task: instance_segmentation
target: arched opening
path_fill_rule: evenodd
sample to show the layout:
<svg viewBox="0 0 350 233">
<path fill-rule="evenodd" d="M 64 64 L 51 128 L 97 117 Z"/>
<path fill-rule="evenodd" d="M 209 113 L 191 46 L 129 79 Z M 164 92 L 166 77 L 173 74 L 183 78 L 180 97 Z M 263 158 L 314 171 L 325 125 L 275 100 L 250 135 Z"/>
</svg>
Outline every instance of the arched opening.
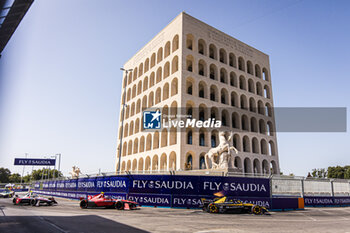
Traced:
<svg viewBox="0 0 350 233">
<path fill-rule="evenodd" d="M 244 71 L 245 71 L 245 63 L 243 58 L 241 57 L 239 57 L 238 60 L 238 66 L 239 70 Z"/>
<path fill-rule="evenodd" d="M 235 67 L 236 69 L 236 58 L 234 54 L 232 53 L 230 53 L 229 56 L 229 64 L 231 67 Z"/>
<path fill-rule="evenodd" d="M 238 134 L 234 134 L 233 139 L 233 145 L 238 151 L 242 151 L 241 144 L 241 140 L 239 135 Z"/>
<path fill-rule="evenodd" d="M 147 171 L 150 171 L 151 169 L 151 160 L 149 156 L 147 156 L 145 162 L 145 169 L 143 170 Z"/>
<path fill-rule="evenodd" d="M 152 169 L 153 171 L 157 171 L 159 169 L 159 165 L 158 162 L 159 164 L 158 155 L 154 155 L 152 159 Z"/>
<path fill-rule="evenodd" d="M 136 171 L 137 169 L 137 161 L 138 160 L 134 159 L 132 165 L 132 171 Z"/>
<path fill-rule="evenodd" d="M 225 50 L 221 48 L 219 51 L 219 60 L 222 64 L 223 63 L 227 64 L 227 55 Z"/>
<path fill-rule="evenodd" d="M 261 71 L 260 66 L 256 64 L 255 67 L 255 76 L 259 78 L 261 78 Z"/>
<path fill-rule="evenodd" d="M 199 169 L 206 169 L 205 160 L 205 156 L 204 158 L 205 154 L 206 153 L 202 153 L 200 154 L 199 163 Z"/>
<path fill-rule="evenodd" d="M 143 166 L 144 166 L 143 158 L 140 158 L 138 162 L 138 171 L 143 171 L 144 170 Z"/>
<path fill-rule="evenodd" d="M 190 72 L 193 72 L 193 68 L 194 60 L 193 56 L 189 55 L 186 57 L 186 70 Z"/>
<path fill-rule="evenodd" d="M 252 96 L 249 100 L 249 110 L 252 112 L 256 112 L 256 103 L 253 97 Z"/>
<path fill-rule="evenodd" d="M 253 132 L 256 132 L 257 134 L 258 130 L 258 125 L 257 121 L 255 117 L 252 117 L 251 120 L 251 125 L 250 123 L 251 127 L 251 131 Z"/>
<path fill-rule="evenodd" d="M 160 161 L 160 170 L 162 171 L 166 171 L 167 169 L 167 157 L 165 153 L 164 152 L 161 156 Z"/>
<path fill-rule="evenodd" d="M 172 61 L 172 74 L 178 71 L 178 56 L 175 56 Z"/>
<path fill-rule="evenodd" d="M 223 126 L 228 126 L 229 128 L 229 115 L 227 111 L 228 110 L 223 110 L 221 116 L 222 127 Z"/>
<path fill-rule="evenodd" d="M 171 83 L 171 96 L 173 96 L 177 94 L 178 94 L 178 79 L 176 78 L 174 78 Z"/>
<path fill-rule="evenodd" d="M 217 50 L 215 45 L 211 44 L 209 46 L 209 57 L 213 59 L 217 60 Z"/>
<path fill-rule="evenodd" d="M 168 133 L 167 129 L 163 129 L 161 135 L 161 147 L 164 147 L 168 145 Z"/>
<path fill-rule="evenodd" d="M 232 114 L 232 128 L 240 129 L 240 124 L 239 115 L 235 112 L 233 113 Z"/>
<path fill-rule="evenodd" d="M 246 115 L 242 115 L 242 122 L 241 120 L 242 124 L 242 130 L 249 131 L 249 121 L 247 116 Z"/>
<path fill-rule="evenodd" d="M 193 50 L 193 43 L 194 39 L 192 34 L 187 34 L 186 39 L 186 48 L 190 50 Z"/>
<path fill-rule="evenodd" d="M 266 134 L 266 125 L 264 120 L 262 119 L 260 119 L 259 122 L 259 133 L 262 134 Z"/>
<path fill-rule="evenodd" d="M 240 101 L 241 100 L 240 102 L 241 108 L 242 109 L 248 110 L 248 104 L 247 99 L 245 95 L 241 95 Z"/>
<path fill-rule="evenodd" d="M 206 56 L 207 55 L 206 48 L 206 44 L 204 40 L 203 39 L 199 39 L 198 42 L 198 53 L 199 53 Z"/>
<path fill-rule="evenodd" d="M 170 145 L 174 145 L 177 144 L 177 139 L 176 128 L 174 127 L 173 126 L 170 130 L 170 138 L 169 136 L 170 141 Z"/>
<path fill-rule="evenodd" d="M 253 65 L 251 61 L 247 61 L 247 73 L 251 74 L 251 75 L 255 74 L 253 72 Z"/>
<path fill-rule="evenodd" d="M 193 157 L 191 153 L 189 151 L 186 155 L 186 157 L 185 170 L 192 170 L 193 168 Z"/>
<path fill-rule="evenodd" d="M 246 87 L 246 82 L 245 77 L 241 75 L 239 78 L 239 85 L 240 89 L 244 90 L 248 89 Z"/>
<path fill-rule="evenodd" d="M 165 46 L 164 53 L 164 58 L 168 57 L 170 54 L 170 41 L 168 41 Z"/>
<path fill-rule="evenodd" d="M 268 153 L 268 150 L 267 143 L 265 139 L 262 139 L 260 143 L 261 147 L 261 153 L 265 155 L 269 154 Z"/>
<path fill-rule="evenodd" d="M 168 77 L 169 77 L 170 73 L 170 63 L 168 62 L 166 62 L 164 66 L 164 75 L 163 73 L 164 79 Z"/>
<path fill-rule="evenodd" d="M 169 85 L 167 82 L 165 85 L 164 83 L 163 90 L 163 101 L 169 98 Z"/>
<path fill-rule="evenodd" d="M 140 140 L 140 142 L 139 149 L 140 153 L 144 152 L 145 148 L 145 138 L 143 135 Z"/>
<path fill-rule="evenodd" d="M 220 71 L 220 82 L 225 83 L 227 83 L 227 71 L 223 68 L 221 68 Z"/>
<path fill-rule="evenodd" d="M 213 148 L 217 146 L 218 144 L 218 132 L 217 130 L 213 130 L 211 133 L 211 147 Z"/>
<path fill-rule="evenodd" d="M 193 95 L 193 82 L 194 82 L 191 78 L 187 78 L 186 81 L 186 93 L 190 95 Z"/>
<path fill-rule="evenodd" d="M 151 67 L 152 69 L 155 65 L 156 58 L 156 54 L 154 52 L 151 57 Z"/>
<path fill-rule="evenodd" d="M 217 67 L 213 64 L 211 64 L 210 67 L 210 79 L 215 80 L 217 80 Z"/>
<path fill-rule="evenodd" d="M 253 167 L 254 171 L 254 174 L 261 174 L 261 170 L 260 163 L 258 159 L 254 159 L 253 165 L 254 169 Z"/>
<path fill-rule="evenodd" d="M 177 35 L 175 35 L 172 42 L 172 52 L 176 51 L 179 47 L 179 36 Z"/>
<path fill-rule="evenodd" d="M 254 153 L 258 154 L 259 152 L 259 143 L 257 139 L 257 138 L 254 137 L 252 141 L 252 149 L 253 153 Z"/>
<path fill-rule="evenodd" d="M 205 82 L 201 81 L 200 83 L 199 81 L 198 88 L 198 97 L 203 98 L 207 98 L 207 87 Z"/>
<path fill-rule="evenodd" d="M 268 70 L 265 68 L 263 68 L 263 78 L 265 81 L 269 81 L 269 77 Z"/>
<path fill-rule="evenodd" d="M 221 102 L 222 104 L 226 104 L 230 103 L 227 101 L 229 100 L 228 95 L 228 91 L 224 88 L 222 89 L 221 90 Z"/>
<path fill-rule="evenodd" d="M 250 142 L 248 137 L 246 136 L 244 136 L 243 139 L 243 152 L 250 152 Z"/>
<path fill-rule="evenodd" d="M 154 86 L 155 82 L 155 74 L 153 71 L 150 76 L 150 82 L 149 87 L 150 87 Z"/>
<path fill-rule="evenodd" d="M 215 101 L 218 102 L 218 96 L 217 98 L 218 89 L 215 85 L 211 85 L 213 86 L 210 86 L 210 99 L 211 101 Z"/>
<path fill-rule="evenodd" d="M 146 138 L 146 151 L 147 151 L 151 150 L 152 146 L 152 137 L 150 133 L 149 133 Z"/>
<path fill-rule="evenodd" d="M 155 133 L 154 131 L 153 140 L 153 149 L 158 149 L 159 147 L 159 133 L 157 130 Z"/>
<path fill-rule="evenodd" d="M 199 60 L 198 65 L 198 74 L 202 76 L 206 76 L 207 74 L 207 69 L 206 64 L 203 60 Z"/>
<path fill-rule="evenodd" d="M 169 170 L 175 171 L 176 169 L 176 153 L 173 151 L 172 151 L 169 156 Z"/>
<path fill-rule="evenodd" d="M 163 60 L 163 48 L 162 47 L 158 49 L 157 56 L 157 64 Z"/>
<path fill-rule="evenodd" d="M 200 129 L 199 134 L 199 146 L 207 146 L 205 145 L 206 137 L 205 139 L 206 131 L 205 129 Z"/>
<path fill-rule="evenodd" d="M 162 78 L 162 69 L 160 66 L 157 70 L 156 75 L 156 83 L 157 83 L 161 82 Z"/>
<path fill-rule="evenodd" d="M 250 174 L 252 173 L 252 169 L 251 160 L 249 158 L 245 158 L 244 163 L 244 171 L 246 174 Z"/>
<path fill-rule="evenodd" d="M 237 87 L 237 77 L 235 73 L 234 72 L 230 72 L 230 85 L 236 87 Z"/>
</svg>

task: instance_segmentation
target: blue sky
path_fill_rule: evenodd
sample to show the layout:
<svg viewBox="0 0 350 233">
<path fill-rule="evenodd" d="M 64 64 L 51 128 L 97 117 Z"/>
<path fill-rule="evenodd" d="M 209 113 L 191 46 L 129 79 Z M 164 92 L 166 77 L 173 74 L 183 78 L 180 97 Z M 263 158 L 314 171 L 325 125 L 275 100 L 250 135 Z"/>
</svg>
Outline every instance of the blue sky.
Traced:
<svg viewBox="0 0 350 233">
<path fill-rule="evenodd" d="M 12 165 L 14 157 L 23 157 L 26 152 L 31 157 L 40 157 L 62 153 L 62 171 L 67 174 L 73 165 L 79 166 L 83 173 L 114 170 L 118 117 L 122 75 L 119 68 L 146 43 L 151 39 L 176 16 L 183 11 L 232 36 L 270 55 L 274 102 L 276 107 L 349 107 L 350 93 L 350 78 L 348 73 L 350 62 L 350 1 L 282 0 L 217 1 L 179 1 L 127 1 L 105 0 L 101 1 L 83 0 L 55 0 L 50 1 L 36 0 L 6 47 L 0 60 L 0 167 L 6 167 L 15 172 L 21 172 L 21 168 Z M 286 174 L 306 175 L 313 168 L 327 167 L 331 165 L 350 165 L 350 159 L 348 145 L 350 137 L 347 133 L 278 133 L 278 146 L 281 170 Z"/>
</svg>

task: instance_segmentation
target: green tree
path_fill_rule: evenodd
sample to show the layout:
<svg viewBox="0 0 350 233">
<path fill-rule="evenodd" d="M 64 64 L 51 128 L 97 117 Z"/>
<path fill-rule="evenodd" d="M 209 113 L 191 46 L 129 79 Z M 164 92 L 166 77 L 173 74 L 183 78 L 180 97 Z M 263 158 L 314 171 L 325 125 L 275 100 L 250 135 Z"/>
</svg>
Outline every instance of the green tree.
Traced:
<svg viewBox="0 0 350 233">
<path fill-rule="evenodd" d="M 42 169 L 34 170 L 31 175 L 30 174 L 32 180 L 41 180 L 42 178 L 46 179 L 50 178 L 51 180 L 54 176 L 56 178 L 61 177 L 64 175 L 56 169 L 44 169 L 46 168 Z"/>
<path fill-rule="evenodd" d="M 21 175 L 17 173 L 13 173 L 15 174 L 11 174 L 9 178 L 11 183 L 19 183 L 21 180 Z"/>
<path fill-rule="evenodd" d="M 312 173 L 312 177 L 317 178 L 325 178 L 327 177 L 327 173 L 325 169 L 323 168 L 319 168 L 317 169 L 313 169 L 311 175 Z"/>
<path fill-rule="evenodd" d="M 345 178 L 345 167 L 337 166 L 335 167 L 328 167 L 327 172 L 328 170 L 328 178 L 332 178 L 343 179 Z"/>
<path fill-rule="evenodd" d="M 9 169 L 1 167 L 0 170 L 0 183 L 9 183 L 10 181 L 10 177 L 11 173 Z"/>
</svg>

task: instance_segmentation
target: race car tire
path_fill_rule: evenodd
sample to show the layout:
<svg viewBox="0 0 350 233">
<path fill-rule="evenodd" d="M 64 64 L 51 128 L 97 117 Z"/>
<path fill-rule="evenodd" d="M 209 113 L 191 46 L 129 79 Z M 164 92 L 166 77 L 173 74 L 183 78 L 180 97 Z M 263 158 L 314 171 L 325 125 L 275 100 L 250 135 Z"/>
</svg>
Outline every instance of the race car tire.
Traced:
<svg viewBox="0 0 350 233">
<path fill-rule="evenodd" d="M 123 210 L 124 208 L 124 203 L 120 201 L 119 201 L 115 203 L 115 208 L 119 210 Z"/>
<path fill-rule="evenodd" d="M 215 204 L 211 203 L 208 207 L 210 213 L 218 213 L 219 211 L 219 209 Z"/>
<path fill-rule="evenodd" d="M 86 200 L 82 200 L 80 203 L 80 207 L 83 209 L 86 209 L 88 206 L 88 204 Z"/>
<path fill-rule="evenodd" d="M 252 207 L 252 213 L 256 215 L 258 215 L 262 214 L 262 208 L 260 206 L 256 205 Z"/>
<path fill-rule="evenodd" d="M 13 198 L 13 201 L 12 201 L 15 206 L 16 204 L 16 198 Z"/>
<path fill-rule="evenodd" d="M 129 206 L 130 209 L 136 209 L 136 204 L 132 203 L 130 203 Z"/>
<path fill-rule="evenodd" d="M 39 200 L 32 199 L 30 202 L 30 203 L 32 206 L 36 206 L 36 205 L 38 201 Z"/>
</svg>

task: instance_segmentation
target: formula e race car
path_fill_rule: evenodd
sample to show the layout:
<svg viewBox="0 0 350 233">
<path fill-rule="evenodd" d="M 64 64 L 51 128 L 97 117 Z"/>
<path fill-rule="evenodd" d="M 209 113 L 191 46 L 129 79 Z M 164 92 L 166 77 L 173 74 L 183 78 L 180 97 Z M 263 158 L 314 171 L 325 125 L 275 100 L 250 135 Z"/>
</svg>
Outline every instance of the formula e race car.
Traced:
<svg viewBox="0 0 350 233">
<path fill-rule="evenodd" d="M 114 208 L 120 210 L 132 210 L 136 209 L 139 205 L 137 202 L 129 201 L 130 200 L 115 199 L 109 198 L 104 195 L 104 193 L 103 193 L 92 196 L 89 195 L 87 199 L 82 199 L 80 203 L 80 207 L 84 209 L 87 208 L 94 208 L 99 207 L 110 208 Z"/>
<path fill-rule="evenodd" d="M 8 189 L 5 190 L 1 192 L 0 193 L 0 198 L 10 198 L 14 196 L 15 194 L 15 192 Z"/>
<path fill-rule="evenodd" d="M 43 204 L 46 205 L 50 206 L 58 204 L 56 200 L 52 197 L 48 198 L 41 197 L 34 193 L 30 192 L 29 191 L 26 195 L 19 197 L 16 195 L 13 200 L 13 204 L 15 205 L 19 205 L 26 204 L 34 206 L 39 206 Z"/>
<path fill-rule="evenodd" d="M 219 198 L 215 198 L 214 200 L 210 200 L 203 198 L 201 199 L 202 203 L 202 210 L 211 213 L 248 213 L 257 215 L 264 214 L 269 215 L 268 210 L 264 207 L 257 205 L 256 205 L 249 203 L 242 203 L 242 201 L 235 199 L 226 197 L 223 197 Z"/>
</svg>

